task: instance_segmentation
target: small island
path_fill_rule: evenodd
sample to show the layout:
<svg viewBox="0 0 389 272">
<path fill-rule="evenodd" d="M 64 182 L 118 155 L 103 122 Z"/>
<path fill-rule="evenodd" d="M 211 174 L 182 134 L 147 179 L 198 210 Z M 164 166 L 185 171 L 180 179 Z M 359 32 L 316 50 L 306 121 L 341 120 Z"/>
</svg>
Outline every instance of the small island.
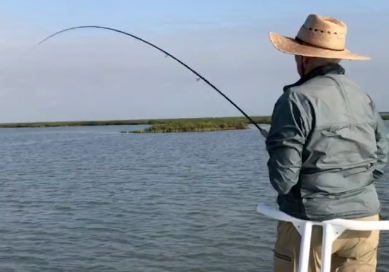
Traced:
<svg viewBox="0 0 389 272">
<path fill-rule="evenodd" d="M 228 121 L 200 121 L 194 122 L 174 122 L 162 124 L 156 124 L 149 127 L 141 130 L 129 131 L 123 131 L 120 133 L 173 133 L 196 132 L 207 132 L 216 131 L 237 130 L 241 130 L 248 129 L 248 123 L 240 120 L 230 120 Z"/>
</svg>

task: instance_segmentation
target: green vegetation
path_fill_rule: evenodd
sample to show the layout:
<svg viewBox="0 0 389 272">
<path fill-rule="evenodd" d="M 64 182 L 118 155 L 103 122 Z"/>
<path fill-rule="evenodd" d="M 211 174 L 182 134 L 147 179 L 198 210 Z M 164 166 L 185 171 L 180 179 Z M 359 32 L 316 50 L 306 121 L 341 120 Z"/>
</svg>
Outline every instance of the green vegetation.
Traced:
<svg viewBox="0 0 389 272">
<path fill-rule="evenodd" d="M 87 126 L 100 126 L 123 125 L 150 125 L 178 123 L 209 122 L 231 122 L 229 121 L 243 122 L 250 125 L 250 121 L 244 117 L 220 117 L 218 118 L 192 118 L 170 119 L 150 119 L 128 120 L 120 120 L 98 121 L 85 121 L 63 122 L 46 122 L 24 123 L 6 123 L 0 124 L 0 128 L 33 128 L 56 127 L 64 127 Z M 270 116 L 254 116 L 256 117 L 251 117 L 256 123 L 261 124 L 270 124 L 271 120 Z M 385 120 L 389 120 L 389 113 L 381 113 L 382 118 Z"/>
<path fill-rule="evenodd" d="M 87 126 L 99 126 L 122 125 L 146 125 L 167 124 L 176 123 L 210 122 L 208 121 L 217 122 L 225 122 L 227 123 L 231 121 L 242 122 L 248 124 L 251 122 L 244 117 L 221 117 L 219 118 L 192 118 L 170 119 L 157 119 L 123 120 L 97 121 L 86 121 L 64 122 L 46 122 L 24 123 L 10 123 L 0 124 L 0 128 L 33 128 L 56 127 L 64 127 Z M 251 117 L 254 121 L 260 124 L 270 124 L 270 117 Z"/>
<path fill-rule="evenodd" d="M 191 132 L 204 132 L 215 131 L 232 130 L 236 130 L 247 129 L 248 127 L 247 123 L 243 121 L 229 120 L 231 121 L 214 121 L 180 122 L 174 122 L 163 124 L 156 124 L 149 127 L 145 129 L 133 131 L 122 131 L 122 133 L 168 133 Z"/>
</svg>

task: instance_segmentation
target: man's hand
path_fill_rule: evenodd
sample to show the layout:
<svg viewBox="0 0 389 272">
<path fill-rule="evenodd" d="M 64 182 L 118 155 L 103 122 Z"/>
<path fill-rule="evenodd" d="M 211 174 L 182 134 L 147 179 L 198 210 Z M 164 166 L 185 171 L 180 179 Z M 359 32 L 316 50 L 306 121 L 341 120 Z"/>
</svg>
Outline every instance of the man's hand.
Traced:
<svg viewBox="0 0 389 272">
<path fill-rule="evenodd" d="M 260 131 L 262 135 L 265 139 L 267 138 L 269 133 L 269 129 L 266 129 L 262 127 L 262 129 Z"/>
</svg>

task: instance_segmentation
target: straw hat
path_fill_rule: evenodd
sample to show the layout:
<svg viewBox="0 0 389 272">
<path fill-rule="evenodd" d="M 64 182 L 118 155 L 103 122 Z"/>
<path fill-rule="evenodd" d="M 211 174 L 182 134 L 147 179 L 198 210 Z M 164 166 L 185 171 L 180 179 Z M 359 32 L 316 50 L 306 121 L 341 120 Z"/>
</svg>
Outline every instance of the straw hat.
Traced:
<svg viewBox="0 0 389 272">
<path fill-rule="evenodd" d="M 327 58 L 350 60 L 369 60 L 371 57 L 356 55 L 345 49 L 347 26 L 342 22 L 332 18 L 312 14 L 308 16 L 298 32 L 296 38 L 287 37 L 274 33 L 270 32 L 269 37 L 271 42 L 275 48 L 284 53 L 294 55 L 298 55 L 310 57 Z"/>
</svg>

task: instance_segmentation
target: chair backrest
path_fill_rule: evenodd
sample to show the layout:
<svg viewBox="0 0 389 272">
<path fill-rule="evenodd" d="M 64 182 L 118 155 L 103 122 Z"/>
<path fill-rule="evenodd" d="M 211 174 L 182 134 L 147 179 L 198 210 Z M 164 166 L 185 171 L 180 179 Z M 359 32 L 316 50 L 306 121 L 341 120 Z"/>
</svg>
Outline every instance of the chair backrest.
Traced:
<svg viewBox="0 0 389 272">
<path fill-rule="evenodd" d="M 352 220 L 336 219 L 320 222 L 301 220 L 288 215 L 274 208 L 262 204 L 258 204 L 256 210 L 260 213 L 264 215 L 277 220 L 290 222 L 294 225 L 301 236 L 300 249 L 300 254 L 298 268 L 298 272 L 308 272 L 310 246 L 312 231 L 312 227 L 315 225 L 319 225 L 323 227 L 322 250 L 321 258 L 322 262 L 321 272 L 331 272 L 331 266 L 332 244 L 345 230 L 367 231 L 376 230 L 389 230 L 389 221 L 356 221 Z"/>
</svg>

